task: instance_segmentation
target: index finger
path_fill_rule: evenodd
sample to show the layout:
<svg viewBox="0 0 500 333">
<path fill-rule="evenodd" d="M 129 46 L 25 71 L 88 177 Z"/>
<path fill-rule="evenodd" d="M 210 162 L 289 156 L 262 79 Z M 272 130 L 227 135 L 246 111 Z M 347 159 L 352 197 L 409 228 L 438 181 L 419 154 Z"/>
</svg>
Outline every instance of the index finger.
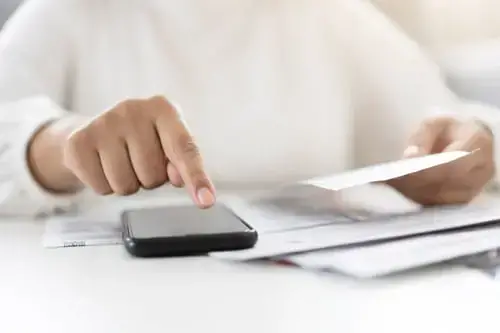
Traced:
<svg viewBox="0 0 500 333">
<path fill-rule="evenodd" d="M 168 159 L 178 170 L 182 179 L 186 185 L 195 203 L 202 208 L 207 208 L 211 206 L 215 203 L 215 193 L 214 188 L 209 178 L 204 169 L 202 158 L 199 149 L 177 110 L 168 102 L 164 107 L 164 111 L 156 118 L 156 126 L 158 135 L 165 154 Z"/>
</svg>

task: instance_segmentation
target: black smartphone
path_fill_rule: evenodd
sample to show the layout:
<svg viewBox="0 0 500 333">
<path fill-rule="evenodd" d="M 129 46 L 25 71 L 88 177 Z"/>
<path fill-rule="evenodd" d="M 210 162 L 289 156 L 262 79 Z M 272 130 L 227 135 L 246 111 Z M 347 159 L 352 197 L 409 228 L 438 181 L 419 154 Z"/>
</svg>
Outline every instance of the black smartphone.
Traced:
<svg viewBox="0 0 500 333">
<path fill-rule="evenodd" d="M 137 257 L 167 257 L 176 256 L 199 255 L 217 251 L 226 251 L 247 249 L 252 247 L 256 244 L 258 236 L 256 230 L 242 220 L 224 205 L 218 204 L 211 208 L 202 210 L 194 206 L 172 206 L 127 210 L 122 213 L 123 239 L 125 247 L 130 254 Z"/>
</svg>

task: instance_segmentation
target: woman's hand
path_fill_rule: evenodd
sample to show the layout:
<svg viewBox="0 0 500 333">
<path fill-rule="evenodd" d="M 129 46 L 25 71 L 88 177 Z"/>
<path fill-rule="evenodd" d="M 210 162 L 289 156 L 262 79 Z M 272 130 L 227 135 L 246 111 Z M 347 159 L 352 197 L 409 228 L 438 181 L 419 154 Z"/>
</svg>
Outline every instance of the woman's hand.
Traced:
<svg viewBox="0 0 500 333">
<path fill-rule="evenodd" d="M 186 186 L 195 203 L 202 208 L 211 207 L 215 201 L 215 190 L 204 168 L 200 152 L 175 107 L 162 97 L 156 97 L 145 100 L 129 100 L 121 103 L 86 124 L 72 133 L 64 144 L 64 164 L 83 184 L 102 195 L 112 194 L 129 195 L 137 192 L 140 188 L 153 189 L 168 183 L 178 187 Z"/>
<path fill-rule="evenodd" d="M 438 117 L 429 119 L 423 122 L 418 130 L 410 138 L 408 148 L 404 153 L 405 157 L 413 157 L 449 151 L 467 151 L 473 153 L 456 161 L 419 172 L 388 181 L 387 183 L 408 198 L 423 205 L 456 204 L 469 202 L 479 194 L 494 175 L 495 169 L 493 143 L 493 134 L 487 127 L 476 121 L 461 121 L 451 117 Z"/>
</svg>

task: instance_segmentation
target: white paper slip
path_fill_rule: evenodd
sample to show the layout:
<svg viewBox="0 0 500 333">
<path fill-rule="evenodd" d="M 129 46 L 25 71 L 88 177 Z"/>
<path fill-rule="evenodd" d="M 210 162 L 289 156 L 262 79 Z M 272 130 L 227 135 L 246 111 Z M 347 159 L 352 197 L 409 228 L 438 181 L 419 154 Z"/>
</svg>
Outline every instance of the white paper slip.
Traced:
<svg viewBox="0 0 500 333">
<path fill-rule="evenodd" d="M 312 185 L 331 190 L 338 190 L 364 184 L 384 181 L 400 177 L 444 164 L 449 163 L 464 157 L 472 153 L 459 151 L 448 152 L 407 159 L 400 160 L 392 162 L 375 165 L 336 175 L 315 178 L 303 181 L 301 183 Z"/>
<path fill-rule="evenodd" d="M 467 206 L 431 208 L 405 214 L 388 215 L 384 214 L 380 216 L 367 215 L 363 218 L 346 222 L 342 221 L 328 225 L 282 232 L 262 234 L 254 248 L 239 251 L 212 253 L 213 256 L 226 259 L 243 261 L 247 260 L 267 258 L 340 246 L 345 245 L 360 244 L 368 242 L 392 239 L 400 237 L 428 233 L 433 231 L 453 229 L 500 220 L 500 205 L 481 205 L 477 204 Z M 289 215 L 295 215 L 295 212 L 281 211 L 283 218 L 289 218 Z M 253 221 L 248 221 L 251 225 Z"/>
<path fill-rule="evenodd" d="M 472 230 L 429 235 L 394 241 L 343 249 L 324 250 L 287 257 L 285 260 L 307 269 L 335 271 L 359 278 L 372 278 L 400 272 L 446 261 L 461 257 L 479 253 L 500 247 L 500 225 Z"/>
<path fill-rule="evenodd" d="M 127 209 L 132 209 L 154 207 L 165 205 L 176 205 L 188 202 L 189 198 L 172 197 L 167 200 L 161 196 L 149 198 L 143 197 L 138 199 L 128 198 L 120 198 L 100 203 L 99 205 L 91 206 L 87 212 L 77 216 L 65 215 L 52 217 L 46 220 L 45 230 L 42 241 L 44 246 L 50 248 L 77 247 L 103 245 L 112 245 L 122 243 L 122 230 L 120 222 L 120 218 L 121 212 Z"/>
<path fill-rule="evenodd" d="M 47 220 L 45 232 L 43 238 L 43 245 L 48 248 L 77 247 L 103 245 L 112 245 L 122 243 L 122 229 L 116 216 L 114 219 L 109 216 L 103 216 L 99 217 L 93 216 L 82 216 L 78 217 L 62 216 L 52 218 Z"/>
</svg>

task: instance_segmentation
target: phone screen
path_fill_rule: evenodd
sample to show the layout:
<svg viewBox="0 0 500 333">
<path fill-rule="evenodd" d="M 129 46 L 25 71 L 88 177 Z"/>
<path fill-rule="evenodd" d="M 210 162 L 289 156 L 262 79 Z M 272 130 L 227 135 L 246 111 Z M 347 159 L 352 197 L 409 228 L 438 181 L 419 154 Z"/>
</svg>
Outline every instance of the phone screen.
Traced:
<svg viewBox="0 0 500 333">
<path fill-rule="evenodd" d="M 179 237 L 193 235 L 203 235 L 216 234 L 235 233 L 248 231 L 249 227 L 244 223 L 233 213 L 229 209 L 222 205 L 217 205 L 211 208 L 202 210 L 194 206 L 176 206 L 151 208 L 126 211 L 129 232 L 132 237 L 138 239 L 166 238 L 171 237 Z"/>
</svg>

